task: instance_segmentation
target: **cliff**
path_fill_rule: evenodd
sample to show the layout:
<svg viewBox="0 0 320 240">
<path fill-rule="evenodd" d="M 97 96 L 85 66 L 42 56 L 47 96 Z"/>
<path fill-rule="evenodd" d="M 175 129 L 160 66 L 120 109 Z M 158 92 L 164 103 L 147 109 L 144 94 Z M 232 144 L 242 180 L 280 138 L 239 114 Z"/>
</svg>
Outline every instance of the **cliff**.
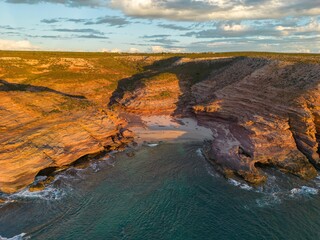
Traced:
<svg viewBox="0 0 320 240">
<path fill-rule="evenodd" d="M 58 170 L 69 166 L 82 157 L 123 147 L 132 140 L 133 135 L 126 130 L 127 122 L 120 116 L 126 113 L 138 115 L 170 115 L 174 117 L 195 117 L 200 124 L 212 129 L 215 138 L 205 146 L 205 153 L 208 159 L 227 177 L 239 176 L 254 184 L 263 182 L 266 178 L 263 172 L 263 167 L 271 166 L 306 179 L 315 178 L 320 163 L 318 150 L 320 126 L 320 98 L 319 94 L 320 72 L 319 57 L 315 55 L 288 55 L 249 53 L 189 55 L 134 55 L 75 53 L 42 53 L 0 52 L 0 152 L 0 191 L 10 193 L 20 190 L 32 183 L 39 172 L 46 169 Z"/>
<path fill-rule="evenodd" d="M 194 116 L 199 123 L 210 128 L 214 133 L 214 140 L 205 148 L 206 157 L 227 177 L 240 176 L 250 183 L 257 184 L 267 180 L 261 168 L 271 166 L 306 179 L 310 179 L 316 176 L 319 165 L 319 155 L 318 151 L 319 137 L 319 101 L 320 65 L 316 62 L 303 61 L 291 58 L 285 59 L 262 57 L 237 57 L 225 58 L 189 59 L 175 59 L 175 63 L 166 68 L 154 73 L 157 77 L 146 78 L 141 76 L 140 83 L 136 85 L 136 89 L 126 92 L 118 102 L 122 109 L 139 114 L 152 114 L 165 112 L 175 116 Z M 155 103 L 153 94 L 161 92 L 169 93 L 159 104 Z M 164 73 L 167 77 L 163 79 Z"/>
</svg>

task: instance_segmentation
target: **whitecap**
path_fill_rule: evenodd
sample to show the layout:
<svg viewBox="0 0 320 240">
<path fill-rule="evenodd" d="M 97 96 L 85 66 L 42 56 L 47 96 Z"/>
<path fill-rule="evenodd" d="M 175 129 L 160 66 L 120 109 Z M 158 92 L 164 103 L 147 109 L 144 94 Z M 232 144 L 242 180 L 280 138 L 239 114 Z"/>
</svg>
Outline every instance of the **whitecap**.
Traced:
<svg viewBox="0 0 320 240">
<path fill-rule="evenodd" d="M 254 189 L 252 187 L 247 184 L 241 184 L 240 187 L 241 189 L 248 190 L 248 191 Z"/>
<path fill-rule="evenodd" d="M 249 191 L 253 189 L 254 188 L 245 183 L 242 183 L 233 179 L 228 179 L 228 181 L 231 185 L 241 188 L 241 189 Z"/>
<path fill-rule="evenodd" d="M 241 183 L 233 179 L 228 179 L 228 181 L 231 185 L 236 186 L 240 186 L 241 184 Z"/>
<path fill-rule="evenodd" d="M 7 238 L 0 236 L 0 240 L 24 240 L 29 239 L 29 237 L 25 237 L 26 233 L 22 233 L 20 234 L 10 238 Z"/>
<path fill-rule="evenodd" d="M 316 195 L 318 194 L 319 190 L 311 187 L 305 186 L 300 187 L 302 188 L 295 188 L 291 189 L 290 194 L 291 192 L 291 196 L 301 195 L 305 196 Z"/>
<path fill-rule="evenodd" d="M 25 189 L 17 193 L 11 195 L 10 198 L 13 199 L 33 199 L 52 200 L 60 200 L 65 194 L 65 192 L 60 189 L 59 189 L 52 187 L 46 187 L 44 190 L 36 192 L 30 192 L 29 189 Z"/>
<path fill-rule="evenodd" d="M 152 143 L 147 143 L 146 145 L 149 147 L 155 147 L 159 145 L 160 144 Z"/>
</svg>

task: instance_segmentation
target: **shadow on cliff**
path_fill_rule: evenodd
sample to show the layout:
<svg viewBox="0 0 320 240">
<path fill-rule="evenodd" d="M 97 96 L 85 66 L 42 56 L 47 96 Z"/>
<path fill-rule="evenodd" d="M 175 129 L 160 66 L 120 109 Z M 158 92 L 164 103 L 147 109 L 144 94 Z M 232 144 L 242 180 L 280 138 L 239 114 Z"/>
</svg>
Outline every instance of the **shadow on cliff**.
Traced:
<svg viewBox="0 0 320 240">
<path fill-rule="evenodd" d="M 130 77 L 119 80 L 118 85 L 116 89 L 109 100 L 108 106 L 111 107 L 122 102 L 121 104 L 126 104 L 123 101 L 126 93 L 132 93 L 146 86 L 145 81 L 161 74 L 169 73 L 170 74 L 175 74 L 178 80 L 180 90 L 182 93 L 179 97 L 178 101 L 176 104 L 176 110 L 171 114 L 174 116 L 190 116 L 192 113 L 192 108 L 195 102 L 192 98 L 191 89 L 193 85 L 206 79 L 210 76 L 211 72 L 215 70 L 221 69 L 227 66 L 238 58 L 230 58 L 226 61 L 223 62 L 214 60 L 201 60 L 179 63 L 179 61 L 184 57 L 173 57 L 156 61 L 152 64 L 144 67 L 142 72 L 134 75 Z M 127 99 L 125 100 L 129 101 L 132 99 Z"/>
<path fill-rule="evenodd" d="M 145 87 L 144 79 L 146 79 L 154 77 L 162 73 L 168 72 L 173 63 L 180 59 L 179 57 L 173 57 L 166 59 L 157 61 L 150 65 L 144 67 L 142 72 L 134 75 L 128 78 L 125 78 L 118 81 L 118 84 L 116 89 L 113 93 L 109 101 L 109 107 L 110 107 L 122 100 L 126 92 L 128 92 L 132 93 L 141 88 Z"/>
<path fill-rule="evenodd" d="M 30 85 L 31 84 L 24 84 L 10 83 L 4 80 L 0 79 L 0 93 L 1 91 L 6 92 L 13 91 L 32 92 L 48 92 L 58 94 L 67 97 L 79 99 L 86 99 L 86 97 L 79 95 L 74 95 L 61 92 L 47 87 Z"/>
<path fill-rule="evenodd" d="M 254 148 L 251 137 L 252 133 L 251 130 L 241 126 L 241 118 L 246 119 L 250 116 L 258 116 L 262 118 L 270 119 L 274 116 L 283 115 L 284 119 L 288 118 L 292 133 L 297 146 L 297 149 L 305 155 L 313 165 L 317 165 L 306 148 L 308 139 L 304 141 L 304 135 L 298 134 L 300 130 L 301 126 L 299 115 L 302 109 L 301 106 L 294 106 L 297 99 L 319 84 L 319 69 L 313 65 L 297 62 L 284 65 L 276 61 L 271 62 L 269 59 L 263 58 L 238 57 L 230 58 L 226 61 L 212 60 L 199 60 L 188 62 L 178 62 L 183 58 L 179 57 L 174 57 L 155 62 L 151 65 L 145 67 L 141 73 L 132 76 L 119 81 L 117 89 L 113 93 L 109 103 L 109 107 L 115 104 L 126 104 L 122 100 L 130 100 L 134 99 L 134 95 L 128 95 L 130 99 L 125 99 L 126 92 L 133 93 L 141 88 L 145 87 L 145 81 L 160 74 L 167 73 L 175 74 L 178 79 L 181 94 L 176 104 L 176 110 L 171 114 L 174 116 L 193 116 L 193 107 L 198 104 L 192 92 L 192 86 L 205 80 L 210 79 L 207 84 L 209 88 L 203 90 L 208 92 L 209 99 L 205 97 L 201 104 L 205 104 L 215 99 L 215 92 L 219 90 L 227 89 L 220 97 L 219 110 L 210 112 L 210 121 L 216 121 L 228 124 L 233 134 L 239 141 L 239 146 L 237 154 L 242 156 L 246 159 L 254 155 Z M 320 124 L 316 125 L 317 132 L 316 136 L 318 144 L 320 143 Z M 234 104 L 233 112 L 223 111 L 228 108 L 228 104 Z M 230 91 L 230 89 L 235 89 L 235 91 L 243 91 L 243 95 L 239 97 L 237 92 Z M 238 88 L 225 88 L 239 82 Z M 267 162 L 260 165 L 258 163 L 256 167 L 267 166 L 272 163 Z M 320 118 L 318 113 L 313 117 L 317 118 L 315 122 L 320 123 Z M 251 75 L 260 69 L 263 69 L 258 75 Z M 227 144 L 228 136 L 222 136 Z M 267 69 L 262 68 L 272 63 Z M 258 101 L 261 105 L 254 106 Z M 258 176 L 252 175 L 254 180 Z M 320 167 L 320 160 L 317 166 Z M 245 105 L 240 103 L 245 101 Z M 280 105 L 283 109 L 278 109 Z M 251 121 L 256 121 L 253 117 Z M 298 119 L 295 124 L 294 119 Z M 270 139 L 276 144 L 277 142 Z M 290 170 L 290 162 L 288 165 Z"/>
</svg>

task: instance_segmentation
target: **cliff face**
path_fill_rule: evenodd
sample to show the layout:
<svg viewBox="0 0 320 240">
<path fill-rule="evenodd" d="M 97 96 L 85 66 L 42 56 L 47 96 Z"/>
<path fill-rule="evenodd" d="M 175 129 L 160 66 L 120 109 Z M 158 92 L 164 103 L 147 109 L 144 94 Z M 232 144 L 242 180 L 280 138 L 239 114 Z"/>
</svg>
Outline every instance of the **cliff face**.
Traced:
<svg viewBox="0 0 320 240">
<path fill-rule="evenodd" d="M 309 179 L 315 177 L 317 173 L 315 167 L 319 167 L 319 155 L 318 151 L 320 122 L 319 115 L 319 101 L 320 65 L 315 63 L 305 63 L 297 61 L 282 61 L 268 58 L 224 58 L 220 59 L 205 59 L 201 60 L 181 59 L 162 71 L 168 74 L 176 73 L 177 79 L 167 82 L 168 78 L 162 82 L 162 90 L 170 92 L 172 88 L 178 94 L 170 99 L 170 108 L 163 107 L 168 101 L 167 97 L 163 102 L 159 98 L 159 105 L 149 100 L 149 93 L 154 93 L 158 91 L 159 82 L 148 78 L 148 85 L 141 85 L 129 93 L 130 97 L 125 94 L 119 102 L 123 109 L 130 110 L 134 108 L 136 114 L 159 113 L 166 109 L 174 116 L 194 115 L 201 124 L 210 128 L 214 133 L 214 139 L 209 148 L 206 148 L 206 155 L 227 177 L 240 176 L 247 181 L 255 184 L 265 181 L 266 177 L 259 168 L 263 166 L 272 166 L 305 179 Z M 198 79 L 199 72 L 205 69 L 206 73 Z M 146 105 L 152 105 L 152 112 L 148 111 Z M 193 68 L 193 72 L 188 71 Z"/>
<path fill-rule="evenodd" d="M 132 135 L 125 131 L 126 123 L 117 114 L 108 110 L 106 106 L 118 80 L 133 74 L 137 71 L 137 64 L 143 64 L 143 58 L 133 59 L 128 64 L 119 57 L 102 56 L 79 56 L 75 54 L 60 54 L 48 53 L 43 55 L 39 53 L 20 53 L 18 57 L 1 57 L 1 54 L 10 56 L 15 53 L 0 53 L 0 60 L 1 73 L 0 82 L 0 192 L 12 193 L 20 190 L 32 183 L 39 172 L 46 169 L 58 170 L 69 166 L 82 157 L 123 147 L 132 140 Z M 46 57 L 51 54 L 52 58 Z"/>
<path fill-rule="evenodd" d="M 175 117 L 191 116 L 196 118 L 199 123 L 210 128 L 214 134 L 214 140 L 204 149 L 208 159 L 228 177 L 240 176 L 250 183 L 262 183 L 266 178 L 261 167 L 272 166 L 306 179 L 316 177 L 316 168 L 320 166 L 319 152 L 320 130 L 320 97 L 319 93 L 320 73 L 320 66 L 318 58 L 305 58 L 272 56 L 238 57 L 209 57 L 201 58 L 196 55 L 192 58 L 172 56 L 138 56 L 65 53 L 33 53 L 25 54 L 0 53 L 0 163 L 0 191 L 10 193 L 23 189 L 34 181 L 35 176 L 43 169 L 66 167 L 84 156 L 123 147 L 132 140 L 132 134 L 125 130 L 127 124 L 119 115 L 120 111 L 138 115 L 171 115 Z"/>
<path fill-rule="evenodd" d="M 317 176 L 314 166 L 318 167 L 319 161 L 318 147 L 319 139 L 318 131 L 319 127 L 319 87 L 320 65 L 286 62 L 273 60 L 243 59 L 221 72 L 213 72 L 208 79 L 193 86 L 192 91 L 198 104 L 194 107 L 198 120 L 215 131 L 215 137 L 207 154 L 209 158 L 220 166 L 226 175 L 234 174 L 242 176 L 246 180 L 253 183 L 258 183 L 265 179 L 263 173 L 257 169 L 255 165 L 272 165 L 282 170 L 307 179 Z M 209 100 L 199 98 L 204 92 Z M 227 85 L 224 80 L 228 79 Z"/>
</svg>

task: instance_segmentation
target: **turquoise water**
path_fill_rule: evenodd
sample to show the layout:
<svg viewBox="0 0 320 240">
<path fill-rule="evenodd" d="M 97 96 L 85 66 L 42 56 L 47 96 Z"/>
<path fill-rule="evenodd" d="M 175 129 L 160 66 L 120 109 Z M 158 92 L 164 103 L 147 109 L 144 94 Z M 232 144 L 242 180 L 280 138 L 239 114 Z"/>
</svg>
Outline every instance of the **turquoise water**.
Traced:
<svg viewBox="0 0 320 240">
<path fill-rule="evenodd" d="M 0 235 L 7 238 L 15 236 L 16 239 L 185 239 L 320 239 L 320 198 L 318 194 L 320 179 L 308 183 L 291 176 L 287 176 L 274 170 L 267 170 L 270 177 L 265 187 L 253 188 L 240 181 L 228 181 L 218 175 L 202 156 L 200 150 L 201 144 L 163 144 L 153 148 L 144 147 L 137 151 L 135 157 L 128 158 L 123 152 L 108 161 L 96 161 L 88 169 L 82 170 L 71 169 L 58 176 L 57 180 L 47 190 L 40 193 L 29 193 L 25 191 L 10 197 L 11 202 L 0 206 Z M 26 234 L 23 238 L 21 232 Z"/>
</svg>

